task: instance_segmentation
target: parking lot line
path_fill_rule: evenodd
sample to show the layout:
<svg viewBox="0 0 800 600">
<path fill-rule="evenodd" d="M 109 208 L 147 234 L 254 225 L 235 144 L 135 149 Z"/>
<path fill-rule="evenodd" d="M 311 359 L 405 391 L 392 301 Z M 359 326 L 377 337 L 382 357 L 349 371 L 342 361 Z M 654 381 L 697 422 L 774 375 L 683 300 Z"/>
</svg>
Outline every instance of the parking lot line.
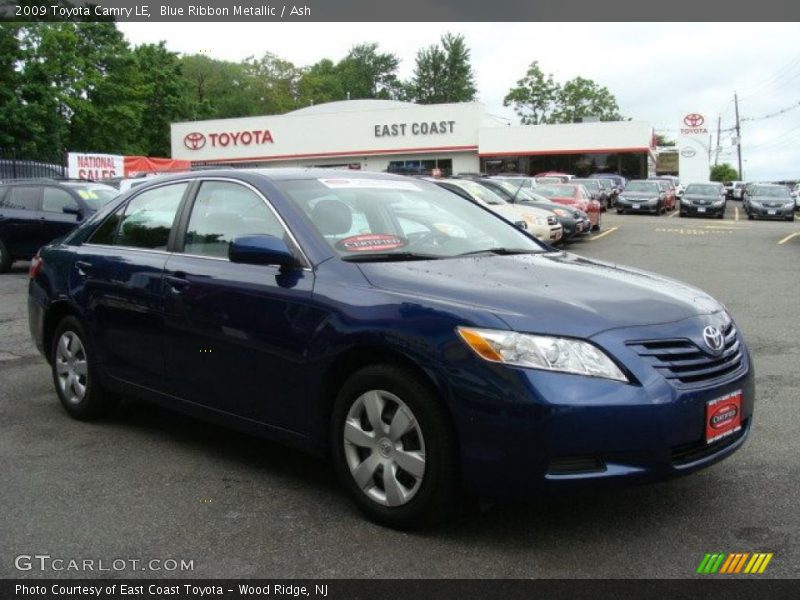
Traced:
<svg viewBox="0 0 800 600">
<path fill-rule="evenodd" d="M 618 229 L 619 229 L 619 226 L 615 226 L 598 235 L 594 236 L 589 239 L 589 241 L 594 241 L 612 233 Z"/>
<path fill-rule="evenodd" d="M 675 217 L 678 213 L 679 215 L 679 210 L 675 209 L 672 213 L 668 215 L 670 218 Z"/>
<path fill-rule="evenodd" d="M 739 221 L 739 211 L 738 207 L 734 207 L 735 215 L 735 221 Z"/>
<path fill-rule="evenodd" d="M 776 243 L 779 245 L 781 245 L 785 243 L 791 239 L 799 235 L 800 235 L 800 231 L 796 232 L 788 235 Z"/>
</svg>

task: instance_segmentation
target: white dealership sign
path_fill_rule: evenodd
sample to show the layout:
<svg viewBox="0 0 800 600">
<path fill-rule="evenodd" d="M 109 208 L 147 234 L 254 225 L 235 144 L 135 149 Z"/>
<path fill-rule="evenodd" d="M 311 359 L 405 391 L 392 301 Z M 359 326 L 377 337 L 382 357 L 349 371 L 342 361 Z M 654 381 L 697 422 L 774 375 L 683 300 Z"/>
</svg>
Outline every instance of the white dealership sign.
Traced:
<svg viewBox="0 0 800 600">
<path fill-rule="evenodd" d="M 120 155 L 101 154 L 93 153 L 68 153 L 68 177 L 76 179 L 97 180 L 107 178 L 124 176 L 124 157 Z"/>
<path fill-rule="evenodd" d="M 685 185 L 691 183 L 709 181 L 709 174 L 710 164 L 709 160 L 710 138 L 706 117 L 702 113 L 688 112 L 682 116 L 679 126 L 678 146 L 679 154 L 679 176 L 681 183 Z"/>
</svg>

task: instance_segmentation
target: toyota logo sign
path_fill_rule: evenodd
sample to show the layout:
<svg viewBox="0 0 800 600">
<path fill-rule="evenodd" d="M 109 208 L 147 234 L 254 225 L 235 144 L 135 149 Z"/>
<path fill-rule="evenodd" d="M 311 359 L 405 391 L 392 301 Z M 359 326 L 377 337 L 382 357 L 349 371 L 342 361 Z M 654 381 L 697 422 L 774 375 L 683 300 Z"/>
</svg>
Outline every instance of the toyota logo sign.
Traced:
<svg viewBox="0 0 800 600">
<path fill-rule="evenodd" d="M 690 158 L 694 157 L 697 153 L 695 149 L 691 147 L 686 147 L 681 150 L 680 153 L 684 158 Z"/>
<path fill-rule="evenodd" d="M 206 138 L 204 134 L 197 132 L 193 132 L 186 135 L 183 142 L 185 147 L 190 150 L 199 150 L 205 146 L 206 142 Z"/>
<path fill-rule="evenodd" d="M 703 126 L 704 122 L 704 117 L 700 114 L 695 113 L 691 113 L 684 117 L 683 121 L 686 126 L 690 128 L 698 128 Z"/>
</svg>

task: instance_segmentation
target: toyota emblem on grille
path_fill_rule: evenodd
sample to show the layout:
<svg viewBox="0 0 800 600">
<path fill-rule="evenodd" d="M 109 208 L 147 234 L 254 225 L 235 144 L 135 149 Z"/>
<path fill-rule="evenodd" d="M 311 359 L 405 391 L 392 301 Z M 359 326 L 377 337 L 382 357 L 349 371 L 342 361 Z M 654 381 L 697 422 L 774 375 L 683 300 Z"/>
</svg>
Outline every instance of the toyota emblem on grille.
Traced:
<svg viewBox="0 0 800 600">
<path fill-rule="evenodd" d="M 711 326 L 706 326 L 703 331 L 703 338 L 708 348 L 715 353 L 719 353 L 723 347 L 723 336 L 718 328 Z"/>
<path fill-rule="evenodd" d="M 198 150 L 204 147 L 206 143 L 206 138 L 204 134 L 197 132 L 193 132 L 188 134 L 184 138 L 184 144 L 187 149 L 194 150 Z"/>
</svg>

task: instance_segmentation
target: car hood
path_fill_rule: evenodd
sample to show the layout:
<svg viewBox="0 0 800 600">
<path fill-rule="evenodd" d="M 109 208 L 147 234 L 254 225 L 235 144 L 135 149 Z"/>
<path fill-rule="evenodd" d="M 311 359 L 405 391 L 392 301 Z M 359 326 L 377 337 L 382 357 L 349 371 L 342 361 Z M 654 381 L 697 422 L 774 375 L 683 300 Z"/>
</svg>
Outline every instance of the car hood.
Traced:
<svg viewBox="0 0 800 600">
<path fill-rule="evenodd" d="M 369 282 L 377 288 L 407 295 L 415 303 L 426 297 L 450 304 L 484 308 L 504 320 L 512 330 L 581 337 L 588 337 L 609 329 L 672 322 L 702 314 L 711 314 L 722 310 L 721 305 L 704 292 L 682 283 L 647 272 L 590 260 L 563 252 L 506 256 L 480 256 L 441 260 L 385 263 L 365 263 L 358 265 Z"/>
<path fill-rule="evenodd" d="M 762 196 L 751 196 L 750 201 L 753 202 L 765 203 L 786 204 L 793 202 L 793 199 L 790 197 L 782 198 L 784 197 Z"/>
</svg>

